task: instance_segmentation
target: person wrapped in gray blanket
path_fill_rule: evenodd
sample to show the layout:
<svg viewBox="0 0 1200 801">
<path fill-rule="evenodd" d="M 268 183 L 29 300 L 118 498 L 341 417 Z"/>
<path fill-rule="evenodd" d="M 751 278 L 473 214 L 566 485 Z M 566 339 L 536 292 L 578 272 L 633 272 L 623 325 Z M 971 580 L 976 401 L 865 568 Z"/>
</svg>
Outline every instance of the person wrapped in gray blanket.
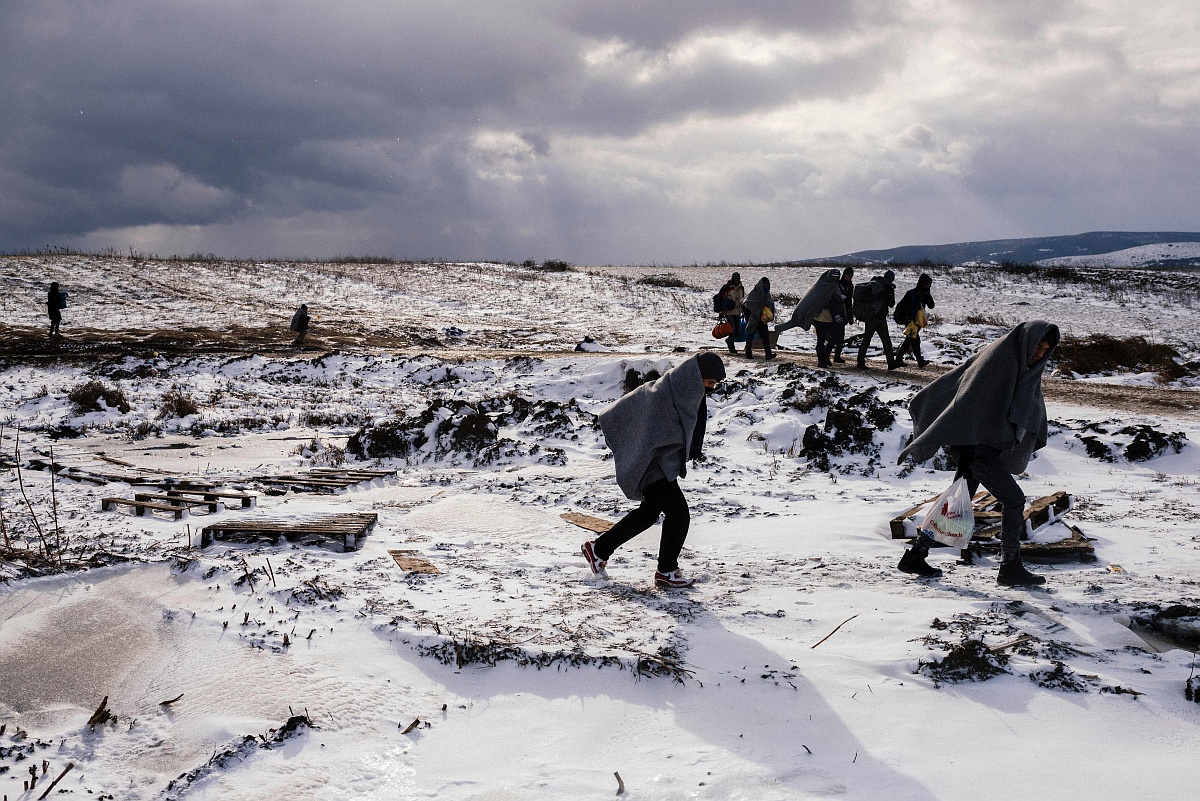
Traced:
<svg viewBox="0 0 1200 801">
<path fill-rule="evenodd" d="M 747 324 L 747 338 L 744 352 L 747 358 L 753 358 L 753 343 L 756 336 L 761 340 L 765 359 L 770 360 L 776 358 L 771 350 L 771 339 L 768 324 L 775 317 L 775 305 L 771 293 L 770 282 L 767 277 L 762 277 L 746 297 L 742 305 Z"/>
<path fill-rule="evenodd" d="M 593 574 L 607 578 L 606 563 L 616 549 L 656 523 L 661 512 L 663 518 L 655 585 L 666 588 L 690 587 L 694 581 L 682 573 L 677 562 L 690 525 L 690 512 L 677 480 L 687 475 L 687 460 L 700 459 L 707 416 L 706 396 L 725 376 L 725 369 L 719 355 L 704 352 L 679 364 L 653 383 L 643 384 L 608 407 L 598 417 L 606 441 L 614 455 L 617 483 L 627 497 L 641 504 L 594 541 L 586 541 L 580 549 Z"/>
<path fill-rule="evenodd" d="M 817 342 L 816 350 L 818 367 L 831 367 L 831 355 L 835 347 L 840 347 L 846 320 L 845 306 L 841 291 L 839 270 L 831 269 L 821 274 L 801 299 L 787 322 L 776 325 L 775 332 L 779 333 L 798 326 L 807 331 L 810 327 L 816 328 Z"/>
<path fill-rule="evenodd" d="M 1023 531 L 1025 495 L 1013 477 L 1025 470 L 1034 452 L 1047 443 L 1047 414 L 1042 391 L 1042 374 L 1061 337 L 1058 327 L 1048 322 L 1037 320 L 1023 323 L 917 393 L 908 407 L 913 421 L 913 440 L 899 453 L 898 464 L 908 457 L 923 463 L 943 447 L 959 466 L 955 478 L 966 477 L 972 497 L 981 483 L 1002 504 L 1002 560 L 997 578 L 1000 584 L 1029 586 L 1043 584 L 1046 578 L 1027 571 L 1020 556 L 1020 538 Z M 942 571 L 926 563 L 932 539 L 922 533 L 900 561 L 899 570 L 925 577 L 940 576 Z"/>
</svg>

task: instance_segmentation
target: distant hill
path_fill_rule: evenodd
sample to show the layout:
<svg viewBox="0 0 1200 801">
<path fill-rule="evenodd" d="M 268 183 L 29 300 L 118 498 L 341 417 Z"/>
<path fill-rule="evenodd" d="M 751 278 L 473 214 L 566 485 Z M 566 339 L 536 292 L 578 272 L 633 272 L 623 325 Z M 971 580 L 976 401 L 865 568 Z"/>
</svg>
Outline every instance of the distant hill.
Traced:
<svg viewBox="0 0 1200 801">
<path fill-rule="evenodd" d="M 1150 245 L 1162 245 L 1170 243 L 1200 243 L 1200 232 L 1090 232 L 1076 235 L 982 241 L 951 244 L 906 246 L 880 250 L 861 251 L 827 259 L 809 259 L 804 262 L 827 261 L 872 264 L 893 262 L 914 264 L 927 261 L 939 264 L 996 263 L 1009 262 L 1028 264 L 1071 257 L 1071 263 L 1091 263 L 1079 257 L 1098 256 Z M 1153 266 L 1200 266 L 1190 248 L 1178 259 L 1155 258 Z M 1139 263 L 1126 266 L 1144 266 Z"/>
</svg>

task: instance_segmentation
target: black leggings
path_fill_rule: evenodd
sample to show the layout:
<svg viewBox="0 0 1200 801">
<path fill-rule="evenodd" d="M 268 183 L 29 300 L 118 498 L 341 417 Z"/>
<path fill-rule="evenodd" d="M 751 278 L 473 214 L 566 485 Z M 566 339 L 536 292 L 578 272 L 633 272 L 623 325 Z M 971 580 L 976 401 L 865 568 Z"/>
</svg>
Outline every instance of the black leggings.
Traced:
<svg viewBox="0 0 1200 801">
<path fill-rule="evenodd" d="M 962 446 L 958 448 L 958 468 L 955 478 L 966 478 L 972 498 L 981 483 L 1001 504 L 1002 524 L 1001 544 L 1005 555 L 1019 554 L 1021 536 L 1025 531 L 1024 516 L 1025 495 L 1002 461 L 1002 451 L 994 447 L 980 445 L 976 446 Z"/>
<path fill-rule="evenodd" d="M 678 558 L 687 535 L 690 523 L 690 514 L 688 505 L 676 481 L 664 479 L 644 487 L 644 498 L 640 506 L 627 514 L 610 529 L 595 540 L 594 551 L 598 559 L 607 560 L 616 549 L 656 523 L 661 512 L 664 516 L 659 547 L 657 571 L 667 573 L 678 568 Z"/>
</svg>

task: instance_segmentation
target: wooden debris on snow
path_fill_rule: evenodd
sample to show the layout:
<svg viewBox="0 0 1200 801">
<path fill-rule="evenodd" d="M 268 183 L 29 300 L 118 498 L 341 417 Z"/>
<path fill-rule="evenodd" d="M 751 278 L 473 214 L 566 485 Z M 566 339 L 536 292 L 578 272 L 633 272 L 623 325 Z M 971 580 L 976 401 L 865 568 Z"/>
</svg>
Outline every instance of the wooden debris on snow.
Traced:
<svg viewBox="0 0 1200 801">
<path fill-rule="evenodd" d="M 439 569 L 427 560 L 417 555 L 419 552 L 415 550 L 409 550 L 389 549 L 388 552 L 399 567 L 407 573 L 440 574 Z"/>
<path fill-rule="evenodd" d="M 207 547 L 215 541 L 228 541 L 243 542 L 267 540 L 277 545 L 282 539 L 306 545 L 336 545 L 345 551 L 358 550 L 357 538 L 364 535 L 378 521 L 375 513 L 343 513 L 318 516 L 304 519 L 238 518 L 208 525 L 201 531 L 201 547 Z"/>
<path fill-rule="evenodd" d="M 608 531 L 614 524 L 613 522 L 605 519 L 577 512 L 567 512 L 559 515 L 564 520 L 575 525 L 598 534 L 602 534 Z"/>
<path fill-rule="evenodd" d="M 1023 512 L 1025 527 L 1021 547 L 1023 557 L 1052 559 L 1074 557 L 1087 563 L 1096 559 L 1092 542 L 1078 527 L 1063 520 L 1063 516 L 1074 507 L 1073 497 L 1064 490 L 1033 500 Z M 997 499 L 989 493 L 978 492 L 973 503 L 976 524 L 969 548 L 962 552 L 964 561 L 969 563 L 971 552 L 998 551 L 1000 547 L 1001 515 Z M 937 499 L 934 496 L 910 508 L 890 521 L 890 528 L 893 539 L 915 537 L 917 533 L 917 522 L 924 513 L 928 504 Z M 1063 531 L 1062 539 L 1046 542 L 1032 540 L 1034 534 L 1051 532 L 1049 527 L 1057 524 Z"/>
</svg>

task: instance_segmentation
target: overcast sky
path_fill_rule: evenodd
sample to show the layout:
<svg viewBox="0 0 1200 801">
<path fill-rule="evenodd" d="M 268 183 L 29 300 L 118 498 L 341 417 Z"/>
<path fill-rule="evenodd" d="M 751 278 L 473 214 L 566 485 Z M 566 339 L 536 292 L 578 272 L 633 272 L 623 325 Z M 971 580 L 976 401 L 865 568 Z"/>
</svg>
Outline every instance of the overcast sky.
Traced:
<svg viewBox="0 0 1200 801">
<path fill-rule="evenodd" d="M 237 257 L 377 255 L 455 259 L 563 258 L 581 264 L 795 259 L 881 247 L 1106 230 L 1200 230 L 1200 4 L 1193 0 L 911 0 L 632 0 L 412 1 L 396 0 L 0 0 L 0 251 L 55 245 Z"/>
</svg>

